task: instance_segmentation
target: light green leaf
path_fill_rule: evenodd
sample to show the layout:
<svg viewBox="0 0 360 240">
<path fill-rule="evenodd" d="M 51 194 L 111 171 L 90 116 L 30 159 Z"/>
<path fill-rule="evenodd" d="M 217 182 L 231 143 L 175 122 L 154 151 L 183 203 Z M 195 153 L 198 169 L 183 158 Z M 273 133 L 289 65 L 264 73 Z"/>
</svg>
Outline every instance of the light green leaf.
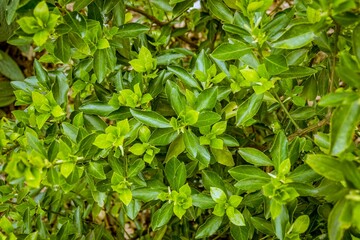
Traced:
<svg viewBox="0 0 360 240">
<path fill-rule="evenodd" d="M 237 226 L 245 226 L 245 220 L 243 216 L 240 211 L 231 206 L 226 209 L 226 213 L 229 218 L 230 222 Z"/>
<path fill-rule="evenodd" d="M 304 233 L 308 228 L 310 223 L 310 219 L 308 215 L 302 215 L 298 217 L 293 224 L 292 232 L 299 233 Z"/>
<path fill-rule="evenodd" d="M 90 175 L 98 179 L 104 180 L 105 178 L 106 180 L 106 174 L 105 176 L 104 169 L 103 164 L 102 164 L 95 162 L 90 162 L 88 167 L 88 171 Z"/>
<path fill-rule="evenodd" d="M 226 203 L 227 199 L 227 197 L 225 193 L 220 188 L 214 187 L 210 187 L 210 193 L 213 200 L 217 203 Z"/>
</svg>

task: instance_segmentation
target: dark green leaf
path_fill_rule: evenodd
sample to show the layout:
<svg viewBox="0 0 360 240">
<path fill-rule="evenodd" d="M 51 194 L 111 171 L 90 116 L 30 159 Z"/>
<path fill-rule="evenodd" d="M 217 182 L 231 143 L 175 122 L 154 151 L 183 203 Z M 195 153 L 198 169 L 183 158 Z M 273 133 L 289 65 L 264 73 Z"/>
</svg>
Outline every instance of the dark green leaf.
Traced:
<svg viewBox="0 0 360 240">
<path fill-rule="evenodd" d="M 208 237 L 212 235 L 217 231 L 221 224 L 223 219 L 222 217 L 217 217 L 219 216 L 212 215 L 212 216 L 208 218 L 204 224 L 199 227 L 196 233 L 196 239 Z"/>
<path fill-rule="evenodd" d="M 136 37 L 141 34 L 146 32 L 149 31 L 149 27 L 138 23 L 128 23 L 123 25 L 119 28 L 119 29 L 116 35 L 117 36 L 124 38 L 131 37 Z"/>
<path fill-rule="evenodd" d="M 330 156 L 316 154 L 318 155 L 308 155 L 306 161 L 306 162 L 314 171 L 323 176 L 331 180 L 338 181 L 342 181 L 346 178 L 344 178 L 344 173 L 342 169 L 342 163 L 338 160 Z"/>
<path fill-rule="evenodd" d="M 208 4 L 207 6 L 212 14 L 213 14 L 218 18 L 223 21 L 228 23 L 232 23 L 233 21 L 233 14 L 231 10 L 222 2 L 224 1 L 212 0 L 208 0 L 207 4 Z"/>
<path fill-rule="evenodd" d="M 170 220 L 173 214 L 173 204 L 166 202 L 168 203 L 163 204 L 161 208 L 154 213 L 151 219 L 151 223 L 152 229 L 156 231 L 158 229 L 167 224 Z"/>
<path fill-rule="evenodd" d="M 242 125 L 255 116 L 259 109 L 262 103 L 263 98 L 263 94 L 258 95 L 254 93 L 254 94 L 240 105 L 237 111 L 236 120 L 236 125 Z"/>
<path fill-rule="evenodd" d="M 215 58 L 223 61 L 228 60 L 239 59 L 243 56 L 251 52 L 251 47 L 248 46 L 243 43 L 236 41 L 237 42 L 229 43 L 224 43 L 215 49 L 211 55 Z"/>
<path fill-rule="evenodd" d="M 181 67 L 175 66 L 168 66 L 168 70 L 176 75 L 183 83 L 189 87 L 194 88 L 201 89 L 200 85 L 199 84 L 186 70 Z"/>
<path fill-rule="evenodd" d="M 175 140 L 178 135 L 178 132 L 171 128 L 165 128 L 163 129 L 156 129 L 152 134 L 149 140 L 149 142 L 151 145 L 158 146 L 166 146 L 168 145 Z"/>
<path fill-rule="evenodd" d="M 273 164 L 272 162 L 265 154 L 258 150 L 254 148 L 240 148 L 238 151 L 238 152 L 244 159 L 246 161 L 256 166 L 273 166 Z"/>
<path fill-rule="evenodd" d="M 139 121 L 149 126 L 159 128 L 171 128 L 171 126 L 168 120 L 158 113 L 153 111 L 142 111 L 134 109 L 130 109 L 130 111 L 134 118 L 135 118 Z"/>
<path fill-rule="evenodd" d="M 349 105 L 344 105 L 337 108 L 334 112 L 331 120 L 330 129 L 330 154 L 335 155 L 342 153 L 347 150 L 351 143 L 354 134 L 354 130 L 358 123 L 360 119 L 360 109 L 359 105 L 357 101 L 356 101 Z"/>
</svg>

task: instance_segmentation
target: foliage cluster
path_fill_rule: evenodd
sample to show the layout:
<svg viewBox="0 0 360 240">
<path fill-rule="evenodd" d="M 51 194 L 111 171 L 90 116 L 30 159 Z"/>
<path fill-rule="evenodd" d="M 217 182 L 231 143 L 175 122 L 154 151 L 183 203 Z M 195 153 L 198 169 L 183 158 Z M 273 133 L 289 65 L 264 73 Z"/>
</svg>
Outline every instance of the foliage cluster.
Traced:
<svg viewBox="0 0 360 240">
<path fill-rule="evenodd" d="M 0 50 L 0 73 L 12 81 L 0 85 L 7 96 L 0 98 L 1 106 L 9 105 L 16 98 L 17 109 L 12 112 L 14 118 L 3 118 L 0 122 L 1 171 L 0 190 L 0 239 L 196 239 L 200 238 L 267 239 L 360 239 L 360 169 L 357 126 L 360 120 L 360 16 L 359 0 L 270 1 L 266 0 L 138 0 L 46 0 L 0 0 L 1 29 L 17 29 L 6 37 L 7 43 L 26 51 L 42 53 L 34 62 L 34 76 L 25 79 L 11 58 Z"/>
</svg>

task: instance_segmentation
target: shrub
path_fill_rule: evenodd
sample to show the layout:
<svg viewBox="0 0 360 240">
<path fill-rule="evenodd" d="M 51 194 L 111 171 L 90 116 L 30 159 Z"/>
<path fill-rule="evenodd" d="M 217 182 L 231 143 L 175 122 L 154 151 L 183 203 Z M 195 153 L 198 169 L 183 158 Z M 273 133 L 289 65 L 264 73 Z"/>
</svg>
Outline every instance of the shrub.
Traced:
<svg viewBox="0 0 360 240">
<path fill-rule="evenodd" d="M 24 79 L 12 79 L 17 109 L 12 112 L 14 119 L 4 118 L 0 121 L 1 171 L 1 239 L 192 239 L 196 238 L 273 239 L 358 239 L 360 235 L 360 182 L 358 141 L 360 69 L 360 47 L 359 2 L 354 0 L 272 1 L 265 0 L 257 1 L 202 0 L 197 2 L 181 0 L 122 1 L 108 0 L 93 0 L 17 1 L 1 1 L 7 10 L 1 24 L 18 24 L 18 30 L 6 41 L 24 51 L 35 51 L 40 58 L 34 61 L 34 76 Z"/>
</svg>

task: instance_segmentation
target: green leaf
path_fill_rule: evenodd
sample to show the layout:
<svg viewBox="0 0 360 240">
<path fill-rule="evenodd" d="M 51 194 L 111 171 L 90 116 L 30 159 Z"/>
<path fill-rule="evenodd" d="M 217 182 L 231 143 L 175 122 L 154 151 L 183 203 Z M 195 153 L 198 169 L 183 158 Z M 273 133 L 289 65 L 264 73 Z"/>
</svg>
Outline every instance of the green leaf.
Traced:
<svg viewBox="0 0 360 240">
<path fill-rule="evenodd" d="M 202 178 L 204 187 L 209 190 L 212 188 L 210 187 L 215 187 L 220 189 L 224 192 L 226 193 L 227 190 L 226 189 L 223 181 L 219 175 L 215 172 L 207 170 L 203 170 L 202 173 Z"/>
<path fill-rule="evenodd" d="M 306 24 L 302 24 L 300 25 L 296 25 L 291 28 L 284 33 L 281 37 L 274 42 L 273 41 L 272 47 L 276 48 L 289 49 L 295 49 L 300 48 L 309 44 L 314 39 L 315 35 L 312 25 Z"/>
<path fill-rule="evenodd" d="M 47 41 L 50 34 L 47 30 L 43 30 L 36 32 L 33 37 L 34 43 L 39 46 L 43 46 L 46 42 Z"/>
<path fill-rule="evenodd" d="M 87 29 L 87 24 L 86 20 L 83 15 L 78 12 L 72 11 L 74 12 L 67 12 L 67 14 L 65 14 L 63 18 L 64 18 L 65 22 L 71 27 L 73 31 L 79 34 L 80 34 L 81 37 L 85 37 L 85 36 Z"/>
<path fill-rule="evenodd" d="M 80 52 L 83 54 L 89 55 L 91 53 L 90 50 L 89 46 L 85 41 L 79 34 L 74 32 L 69 32 L 68 35 L 69 43 L 73 46 Z M 69 48 L 71 47 L 69 46 L 68 46 Z"/>
<path fill-rule="evenodd" d="M 134 118 L 148 126 L 159 128 L 171 128 L 171 126 L 168 120 L 158 113 L 153 111 L 143 111 L 134 109 L 130 109 L 130 111 Z"/>
<path fill-rule="evenodd" d="M 215 49 L 211 55 L 215 58 L 221 60 L 225 61 L 228 60 L 233 60 L 233 59 L 237 60 L 241 58 L 243 56 L 251 52 L 251 47 L 248 46 L 241 42 L 237 41 L 236 41 L 232 43 L 223 43 Z"/>
<path fill-rule="evenodd" d="M 136 37 L 141 34 L 149 31 L 149 27 L 138 23 L 128 23 L 121 26 L 120 27 L 115 35 L 123 38 Z"/>
<path fill-rule="evenodd" d="M 208 237 L 214 234 L 219 228 L 222 222 L 223 218 L 222 217 L 214 216 L 215 215 L 211 216 L 205 221 L 205 223 L 200 226 L 196 232 L 196 236 L 195 237 L 196 239 Z"/>
<path fill-rule="evenodd" d="M 185 110 L 186 104 L 186 100 L 183 94 L 181 94 L 179 89 L 178 85 L 173 82 L 169 80 L 166 83 L 166 91 L 168 99 L 170 100 L 171 106 L 174 110 L 178 116 Z"/>
<path fill-rule="evenodd" d="M 188 130 L 184 132 L 184 141 L 186 148 L 187 152 L 193 157 L 197 157 L 198 152 L 199 140 L 197 136 L 190 130 Z"/>
<path fill-rule="evenodd" d="M 151 145 L 158 146 L 166 146 L 173 142 L 177 137 L 179 133 L 172 128 L 165 128 L 163 129 L 156 129 L 152 134 L 149 140 L 149 142 Z"/>
<path fill-rule="evenodd" d="M 351 222 L 347 223 L 342 221 L 342 215 L 349 214 L 346 211 L 348 203 L 348 202 L 349 201 L 344 198 L 343 198 L 335 204 L 334 208 L 332 209 L 328 219 L 328 229 L 329 239 L 332 240 L 336 240 L 343 239 L 344 234 L 345 230 L 349 228 L 351 226 Z"/>
<path fill-rule="evenodd" d="M 10 222 L 8 218 L 4 215 L 0 220 L 0 228 L 7 234 L 12 233 L 14 229 L 11 222 Z"/>
<path fill-rule="evenodd" d="M 175 74 L 184 84 L 191 88 L 194 88 L 201 89 L 200 85 L 199 84 L 184 68 L 176 66 L 168 66 L 167 69 L 171 72 Z"/>
<path fill-rule="evenodd" d="M 79 129 L 73 125 L 67 122 L 64 122 L 60 125 L 62 125 L 62 128 L 64 133 L 71 141 L 76 142 L 77 134 L 78 136 Z"/>
<path fill-rule="evenodd" d="M 217 122 L 221 119 L 221 117 L 218 113 L 210 111 L 203 111 L 199 113 L 198 121 L 192 126 L 199 127 L 203 127 L 212 125 Z"/>
<path fill-rule="evenodd" d="M 97 101 L 98 102 L 87 102 L 80 106 L 79 109 L 81 111 L 85 113 L 86 114 L 93 114 L 101 116 L 107 116 L 112 112 L 118 109 L 106 103 Z"/>
<path fill-rule="evenodd" d="M 264 96 L 263 94 L 257 95 L 258 94 L 253 94 L 252 96 L 242 103 L 239 107 L 237 111 L 236 120 L 236 124 L 237 126 L 242 125 L 254 117 L 258 111 L 262 103 L 263 97 Z"/>
<path fill-rule="evenodd" d="M 238 151 L 238 152 L 244 159 L 246 161 L 256 166 L 273 166 L 273 164 L 272 162 L 265 154 L 258 150 L 254 148 L 240 148 Z"/>
<path fill-rule="evenodd" d="M 331 180 L 336 181 L 341 181 L 345 180 L 344 173 L 342 169 L 342 163 L 338 160 L 330 156 L 317 154 L 318 155 L 308 155 L 306 161 L 306 162 L 314 171 L 323 176 Z"/>
<path fill-rule="evenodd" d="M 58 58 L 64 63 L 67 63 L 70 59 L 71 54 L 70 52 L 70 48 L 69 39 L 67 35 L 63 35 L 57 38 L 55 42 L 54 55 Z"/>
<path fill-rule="evenodd" d="M 211 148 L 211 151 L 215 158 L 217 162 L 223 165 L 231 167 L 235 165 L 233 157 L 231 152 L 225 147 L 221 149 L 219 149 Z M 216 139 L 221 141 L 223 141 L 220 139 Z"/>
<path fill-rule="evenodd" d="M 226 213 L 229 218 L 230 222 L 237 226 L 245 226 L 245 220 L 243 216 L 240 211 L 231 206 L 226 209 Z"/>
<path fill-rule="evenodd" d="M 177 191 L 185 184 L 186 180 L 186 168 L 184 163 L 175 158 L 172 158 L 165 166 L 165 174 L 167 179 L 170 184 L 171 188 Z"/>
<path fill-rule="evenodd" d="M 93 0 L 79 0 L 75 1 L 73 8 L 74 11 L 78 11 L 84 8 L 90 4 Z"/>
<path fill-rule="evenodd" d="M 31 148 L 32 149 L 40 154 L 45 157 L 46 157 L 46 151 L 42 143 L 38 138 L 38 137 L 28 132 L 26 134 L 27 141 Z"/>
<path fill-rule="evenodd" d="M 244 165 L 240 165 L 242 166 L 239 166 L 232 168 L 228 171 L 232 177 L 236 180 L 240 181 L 244 179 L 251 179 L 270 180 L 270 176 L 258 168 L 253 166 Z"/>
<path fill-rule="evenodd" d="M 103 164 L 102 164 L 95 162 L 90 162 L 88 168 L 88 170 L 89 174 L 95 178 L 103 180 L 106 179 L 106 176 L 104 172 Z"/>
<path fill-rule="evenodd" d="M 281 240 L 283 240 L 285 237 L 286 231 L 286 227 L 288 223 L 289 219 L 289 216 L 288 211 L 285 205 L 279 205 L 278 207 L 282 208 L 278 210 L 280 210 L 280 211 L 279 215 L 274 219 L 274 228 L 276 237 L 277 237 Z"/>
<path fill-rule="evenodd" d="M 145 164 L 143 160 L 142 159 L 138 159 L 133 162 L 132 163 L 129 167 L 128 172 L 127 170 L 127 174 L 129 178 L 137 176 L 145 167 Z"/>
<path fill-rule="evenodd" d="M 166 202 L 168 203 L 163 204 L 161 208 L 156 211 L 153 215 L 151 219 L 151 225 L 153 230 L 155 231 L 165 225 L 169 222 L 172 216 L 173 212 L 173 204 Z"/>
<path fill-rule="evenodd" d="M 356 57 L 359 63 L 360 61 L 360 40 L 359 42 L 360 36 L 360 24 L 358 24 L 353 30 L 353 34 L 352 38 L 353 42 L 352 43 L 354 54 Z"/>
<path fill-rule="evenodd" d="M 251 217 L 251 222 L 257 230 L 265 234 L 272 236 L 274 235 L 274 231 L 273 227 L 270 222 L 269 222 L 262 218 L 258 217 Z"/>
<path fill-rule="evenodd" d="M 270 56 L 265 58 L 265 65 L 267 70 L 270 75 L 276 75 L 288 70 L 287 62 L 285 57 L 282 55 L 272 55 Z"/>
<path fill-rule="evenodd" d="M 217 91 L 217 87 L 213 87 L 205 90 L 200 93 L 196 100 L 195 107 L 196 110 L 199 111 L 206 110 L 210 110 L 214 108 L 217 102 L 217 97 L 218 93 Z"/>
<path fill-rule="evenodd" d="M 306 120 L 311 118 L 315 116 L 316 114 L 316 110 L 314 108 L 310 107 L 300 107 L 295 110 L 290 112 L 290 114 L 294 120 Z"/>
<path fill-rule="evenodd" d="M 214 187 L 210 187 L 210 193 L 213 200 L 217 203 L 226 203 L 227 201 L 227 197 L 225 193 L 219 188 Z"/>
<path fill-rule="evenodd" d="M 16 81 L 20 81 L 24 80 L 24 76 L 22 72 L 16 62 L 6 53 L 1 50 L 0 51 L 0 73 L 9 79 L 12 80 Z"/>
<path fill-rule="evenodd" d="M 302 233 L 306 232 L 310 224 L 310 219 L 308 215 L 302 215 L 298 217 L 293 224 L 292 232 L 301 234 Z"/>
<path fill-rule="evenodd" d="M 94 54 L 94 58 L 93 65 L 94 71 L 99 83 L 101 83 L 104 79 L 106 77 L 107 71 L 106 67 L 107 63 L 107 58 L 106 49 L 98 49 Z"/>
<path fill-rule="evenodd" d="M 280 131 L 276 136 L 273 144 L 270 150 L 270 151 L 272 158 L 273 163 L 276 170 L 279 171 L 279 169 L 281 162 L 288 158 L 288 142 L 286 137 L 283 131 Z"/>
<path fill-rule="evenodd" d="M 35 59 L 34 62 L 34 66 L 35 74 L 38 80 L 41 84 L 43 86 L 49 86 L 49 78 L 47 73 L 43 68 L 41 64 L 39 63 L 37 59 Z"/>
<path fill-rule="evenodd" d="M 198 207 L 202 209 L 207 209 L 214 208 L 216 204 L 210 196 L 200 193 L 202 194 L 195 194 L 191 196 L 192 198 L 192 200 L 193 206 Z"/>
<path fill-rule="evenodd" d="M 233 21 L 233 12 L 222 2 L 224 1 L 212 0 L 208 0 L 207 5 L 207 6 L 212 14 L 221 20 L 227 23 L 232 23 Z"/>
<path fill-rule="evenodd" d="M 49 16 L 49 10 L 46 2 L 44 1 L 42 1 L 38 3 L 34 9 L 33 13 L 36 18 L 41 20 L 43 26 L 48 22 Z"/>
<path fill-rule="evenodd" d="M 338 155 L 342 153 L 347 150 L 352 142 L 354 131 L 360 119 L 360 108 L 357 100 L 349 105 L 344 105 L 337 108 L 334 112 L 331 120 L 330 127 L 330 155 Z"/>
<path fill-rule="evenodd" d="M 281 78 L 300 78 L 312 75 L 316 73 L 318 71 L 312 68 L 301 66 L 289 66 L 289 70 L 283 72 L 277 75 Z"/>
</svg>

